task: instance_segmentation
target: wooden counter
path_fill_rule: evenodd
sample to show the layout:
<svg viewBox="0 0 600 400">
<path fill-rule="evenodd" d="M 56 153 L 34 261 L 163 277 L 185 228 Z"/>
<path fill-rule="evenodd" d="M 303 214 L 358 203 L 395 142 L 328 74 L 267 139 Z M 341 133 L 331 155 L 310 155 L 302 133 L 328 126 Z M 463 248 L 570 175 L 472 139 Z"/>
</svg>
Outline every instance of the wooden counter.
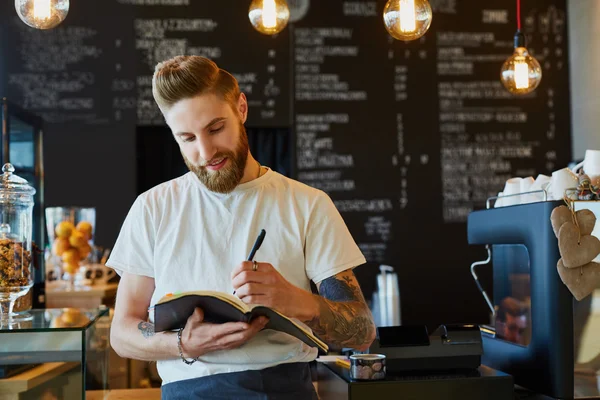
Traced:
<svg viewBox="0 0 600 400">
<path fill-rule="evenodd" d="M 109 284 L 100 284 L 91 286 L 77 287 L 73 290 L 68 290 L 52 285 L 46 286 L 46 308 L 97 308 L 101 305 L 113 308 L 115 301 L 118 283 L 111 283 Z"/>
<path fill-rule="evenodd" d="M 79 370 L 79 363 L 75 362 L 70 362 L 66 363 L 60 362 L 43 364 L 14 376 L 4 379 L 0 379 L 0 400 L 20 400 L 26 398 L 41 398 L 42 394 L 47 392 L 56 395 L 55 391 L 59 391 L 63 393 L 62 389 L 69 384 L 69 380 L 66 375 L 77 368 Z"/>
<path fill-rule="evenodd" d="M 86 391 L 86 400 L 161 400 L 161 388 L 152 388 L 150 389 L 134 389 L 112 390 L 106 392 L 102 391 Z"/>
</svg>

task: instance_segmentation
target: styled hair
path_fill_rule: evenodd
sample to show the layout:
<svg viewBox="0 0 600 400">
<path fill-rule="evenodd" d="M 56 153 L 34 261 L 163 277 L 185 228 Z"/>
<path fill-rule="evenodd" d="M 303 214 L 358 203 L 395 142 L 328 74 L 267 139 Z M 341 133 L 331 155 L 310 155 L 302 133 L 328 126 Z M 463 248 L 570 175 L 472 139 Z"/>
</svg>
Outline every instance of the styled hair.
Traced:
<svg viewBox="0 0 600 400">
<path fill-rule="evenodd" d="M 177 56 L 156 65 L 152 83 L 152 90 L 154 99 L 163 113 L 168 110 L 178 101 L 209 93 L 214 94 L 231 105 L 235 111 L 240 94 L 238 82 L 230 73 L 220 68 L 210 59 L 199 56 Z"/>
<path fill-rule="evenodd" d="M 500 306 L 497 311 L 497 316 L 499 320 L 505 322 L 506 320 L 507 314 L 515 317 L 519 317 L 528 314 L 529 309 L 526 303 L 510 297 L 505 297 L 501 302 Z"/>
</svg>

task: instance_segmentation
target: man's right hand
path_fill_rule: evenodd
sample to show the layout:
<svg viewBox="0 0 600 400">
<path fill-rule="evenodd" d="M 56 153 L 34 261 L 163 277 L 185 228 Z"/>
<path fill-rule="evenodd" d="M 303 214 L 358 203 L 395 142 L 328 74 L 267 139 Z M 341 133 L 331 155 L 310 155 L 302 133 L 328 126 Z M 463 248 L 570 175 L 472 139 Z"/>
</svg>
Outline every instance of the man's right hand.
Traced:
<svg viewBox="0 0 600 400">
<path fill-rule="evenodd" d="M 196 308 L 194 312 L 188 319 L 181 338 L 182 343 L 183 355 L 189 358 L 196 358 L 210 352 L 236 348 L 244 344 L 265 327 L 268 322 L 268 318 L 262 316 L 255 319 L 250 323 L 238 322 L 234 322 L 219 324 L 215 324 L 203 322 L 204 318 L 204 314 L 202 309 Z"/>
</svg>

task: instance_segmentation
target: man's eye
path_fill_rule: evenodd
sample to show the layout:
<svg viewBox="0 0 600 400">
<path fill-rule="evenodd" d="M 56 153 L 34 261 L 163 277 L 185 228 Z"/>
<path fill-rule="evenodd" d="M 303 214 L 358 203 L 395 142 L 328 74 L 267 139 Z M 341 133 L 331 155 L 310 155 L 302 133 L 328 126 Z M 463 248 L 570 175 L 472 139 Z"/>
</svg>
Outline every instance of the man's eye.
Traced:
<svg viewBox="0 0 600 400">
<path fill-rule="evenodd" d="M 210 134 L 214 134 L 218 133 L 224 129 L 224 125 L 223 125 L 219 127 L 209 131 Z"/>
<path fill-rule="evenodd" d="M 195 136 L 186 136 L 188 137 L 184 137 L 183 140 L 185 142 L 191 142 L 195 140 Z"/>
</svg>

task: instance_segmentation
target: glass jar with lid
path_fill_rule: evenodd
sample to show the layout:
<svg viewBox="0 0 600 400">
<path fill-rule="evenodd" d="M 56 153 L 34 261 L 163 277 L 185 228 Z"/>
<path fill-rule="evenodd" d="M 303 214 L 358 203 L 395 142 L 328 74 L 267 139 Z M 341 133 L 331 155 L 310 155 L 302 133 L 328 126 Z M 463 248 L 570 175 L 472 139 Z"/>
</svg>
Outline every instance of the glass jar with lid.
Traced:
<svg viewBox="0 0 600 400">
<path fill-rule="evenodd" d="M 7 162 L 2 168 L 2 174 L 0 178 L 0 326 L 8 326 L 32 317 L 27 314 L 14 314 L 13 309 L 16 300 L 27 293 L 33 284 L 32 264 L 33 260 L 32 253 L 32 223 L 35 189 L 29 185 L 26 180 L 14 174 L 15 168 Z"/>
</svg>

